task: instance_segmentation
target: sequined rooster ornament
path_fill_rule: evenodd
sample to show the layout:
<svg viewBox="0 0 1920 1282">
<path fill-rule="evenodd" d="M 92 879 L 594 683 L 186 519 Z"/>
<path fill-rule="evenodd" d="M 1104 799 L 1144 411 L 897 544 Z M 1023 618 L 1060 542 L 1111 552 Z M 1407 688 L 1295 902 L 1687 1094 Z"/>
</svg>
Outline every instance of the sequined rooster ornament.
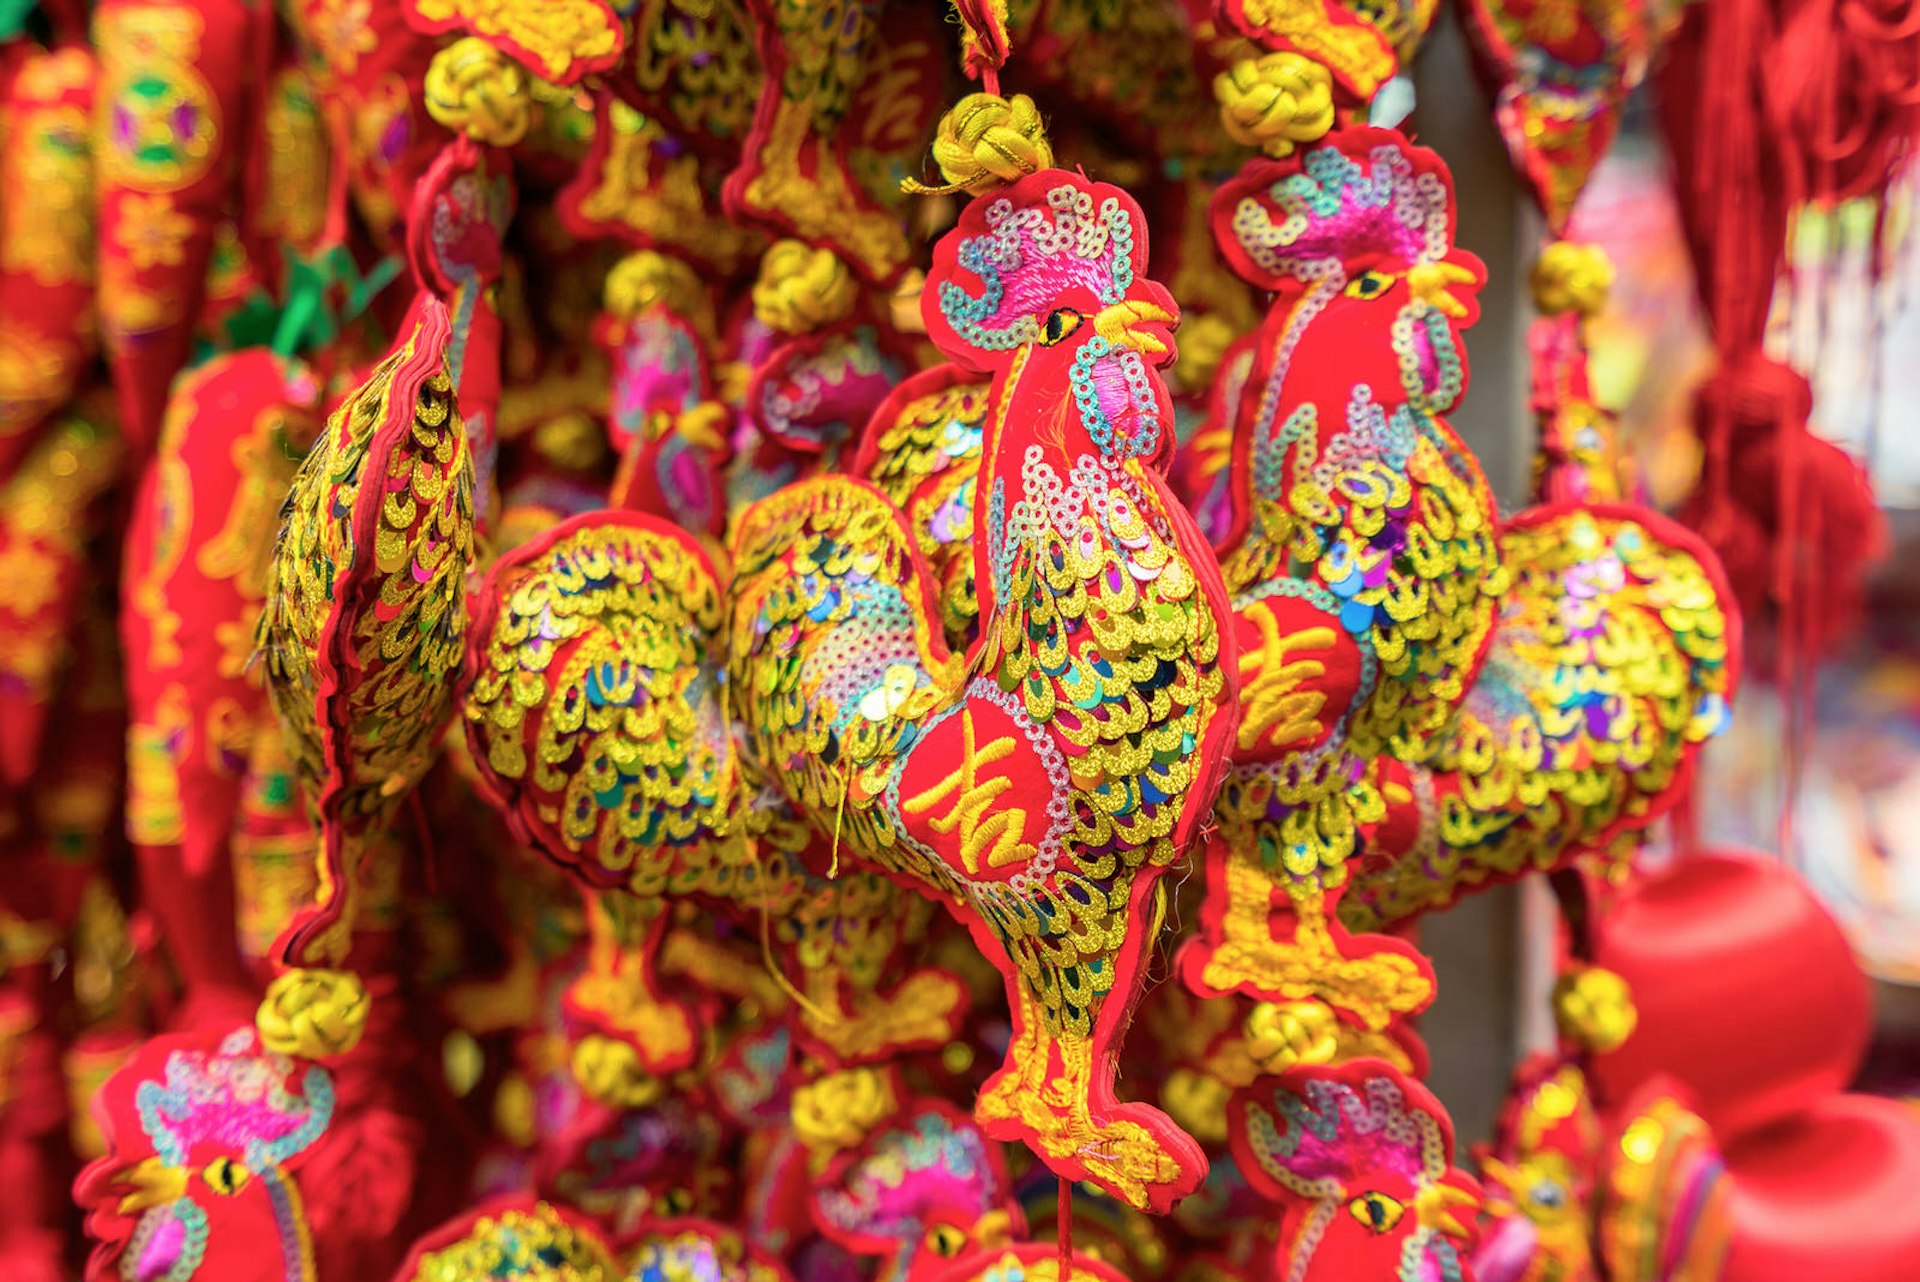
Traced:
<svg viewBox="0 0 1920 1282">
<path fill-rule="evenodd" d="M 1024 1140 L 1061 1176 L 1089 1179 L 1135 1205 L 1162 1210 L 1197 1185 L 1205 1167 L 1197 1146 L 1157 1110 L 1113 1098 L 1113 1061 L 1166 907 L 1159 876 L 1180 857 L 1206 814 L 1234 719 L 1221 644 L 1226 602 L 1211 556 L 1161 475 L 1172 443 L 1169 397 L 1156 369 L 1170 358 L 1174 302 L 1147 278 L 1144 216 L 1122 190 L 1049 169 L 973 203 L 938 247 L 922 306 L 929 334 L 952 361 L 993 378 L 972 540 L 981 634 L 965 657 L 948 651 L 935 601 L 938 585 L 904 517 L 878 488 L 846 477 L 816 477 L 748 508 L 735 527 L 730 692 L 744 727 L 743 766 L 783 790 L 837 845 L 945 901 L 1006 973 L 1016 1028 L 1003 1066 L 981 1091 L 975 1112 L 990 1136 Z"/>
<path fill-rule="evenodd" d="M 109 1151 L 82 1173 L 75 1190 L 97 1245 L 85 1276 L 98 1282 L 111 1278 L 166 1282 L 232 1277 L 311 1282 L 316 1277 L 313 1240 L 296 1172 L 326 1142 L 335 1111 L 335 1086 L 328 1070 L 264 1050 L 255 1029 L 244 1027 L 224 1036 L 198 1035 L 154 1039 L 113 1079 L 95 1103 Z"/>
<path fill-rule="evenodd" d="M 270 697 L 284 729 L 295 766 L 318 810 L 324 835 L 318 902 L 297 915 L 282 936 L 283 959 L 292 967 L 273 984 L 259 1016 L 269 1048 L 319 1058 L 351 1050 L 366 1022 L 366 991 L 347 963 L 369 857 L 430 762 L 452 701 L 466 627 L 465 578 L 474 556 L 473 466 L 446 364 L 449 316 L 437 299 L 421 296 L 402 339 L 335 413 L 294 479 L 271 564 L 259 630 Z"/>
<path fill-rule="evenodd" d="M 1301 1282 L 1391 1278 L 1401 1282 L 1452 1282 L 1463 1277 L 1480 1192 L 1472 1178 L 1452 1166 L 1453 1139 L 1446 1113 L 1427 1090 L 1379 1061 L 1360 1059 L 1332 1068 L 1297 1069 L 1237 1094 L 1229 1111 L 1231 1140 L 1242 1170 L 1253 1186 L 1286 1207 L 1271 1276 Z"/>
<path fill-rule="evenodd" d="M 1221 798 L 1200 937 L 1183 954 L 1184 975 L 1198 993 L 1238 992 L 1266 1002 L 1320 1001 L 1346 1016 L 1352 1027 L 1378 1034 L 1432 1000 L 1431 968 L 1411 944 L 1379 936 L 1350 942 L 1334 914 L 1366 830 L 1383 815 L 1378 757 L 1410 749 L 1441 726 L 1471 680 L 1489 639 L 1499 575 L 1492 497 L 1478 466 L 1443 418 L 1465 391 L 1467 371 L 1461 330 L 1475 318 L 1481 264 L 1453 247 L 1452 185 L 1438 156 L 1387 130 L 1343 129 L 1281 161 L 1253 160 L 1215 196 L 1215 232 L 1232 267 L 1276 298 L 1255 342 L 1252 370 L 1233 410 L 1229 471 L 1232 523 L 1221 550 L 1240 630 L 1242 716 L 1233 772 Z"/>
</svg>

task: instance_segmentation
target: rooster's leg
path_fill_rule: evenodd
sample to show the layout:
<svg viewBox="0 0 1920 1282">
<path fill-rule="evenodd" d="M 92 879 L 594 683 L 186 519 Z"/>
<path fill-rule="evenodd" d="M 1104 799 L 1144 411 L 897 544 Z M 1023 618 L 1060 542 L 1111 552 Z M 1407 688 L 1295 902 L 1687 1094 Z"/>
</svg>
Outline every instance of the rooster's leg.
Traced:
<svg viewBox="0 0 1920 1282">
<path fill-rule="evenodd" d="M 1348 936 L 1331 915 L 1339 888 L 1329 888 L 1320 875 L 1298 878 L 1267 868 L 1253 842 L 1235 842 L 1209 863 L 1209 891 L 1225 903 L 1199 981 L 1214 992 L 1239 991 L 1266 1001 L 1321 1000 L 1372 1030 L 1385 1029 L 1394 1018 L 1422 1009 L 1433 998 L 1432 974 L 1405 943 L 1381 935 Z"/>
<path fill-rule="evenodd" d="M 1113 1052 L 1130 1016 L 1127 1002 L 1100 1000 L 1090 1008 L 1090 1027 L 1075 1030 L 1053 1019 L 1023 971 L 1007 985 L 1015 1031 L 1001 1068 L 982 1086 L 974 1115 L 991 1137 L 1028 1144 L 1055 1173 L 1070 1180 L 1089 1180 L 1137 1208 L 1162 1215 L 1203 1181 L 1207 1167 L 1201 1147 L 1158 1108 L 1115 1100 Z M 1109 954 L 1098 963 L 1113 966 L 1118 959 Z M 1116 981 L 1114 996 L 1130 986 Z"/>
</svg>

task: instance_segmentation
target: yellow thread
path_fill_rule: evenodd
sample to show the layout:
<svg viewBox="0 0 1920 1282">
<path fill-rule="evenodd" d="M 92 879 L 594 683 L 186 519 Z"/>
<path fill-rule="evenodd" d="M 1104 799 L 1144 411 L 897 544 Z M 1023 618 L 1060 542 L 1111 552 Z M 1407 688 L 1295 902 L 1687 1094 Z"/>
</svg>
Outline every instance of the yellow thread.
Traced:
<svg viewBox="0 0 1920 1282">
<path fill-rule="evenodd" d="M 1317 141 L 1332 128 L 1335 116 L 1330 73 L 1324 65 L 1292 51 L 1277 51 L 1256 58 L 1242 58 L 1214 78 L 1213 89 L 1224 128 L 1236 141 L 1261 148 L 1268 156 L 1285 157 L 1293 152 L 1297 144 Z"/>
<path fill-rule="evenodd" d="M 847 797 L 852 784 L 852 766 L 849 762 L 836 807 L 836 819 L 831 848 L 830 866 L 827 874 L 829 880 L 837 879 L 839 871 L 839 849 Z"/>
<path fill-rule="evenodd" d="M 911 179 L 903 181 L 902 189 L 912 194 L 978 193 L 996 184 L 1012 182 L 1052 166 L 1055 160 L 1037 107 L 1029 96 L 1017 93 L 1010 99 L 986 92 L 966 95 L 942 117 L 932 148 L 934 159 L 947 183 L 932 187 Z"/>
<path fill-rule="evenodd" d="M 771 894 L 757 847 L 749 841 L 746 852 L 754 867 L 756 884 L 760 887 L 759 905 L 759 940 L 763 963 L 770 977 L 784 994 L 818 1023 L 830 1027 L 842 1022 L 842 1016 L 817 1005 L 788 980 L 774 958 L 770 941 Z"/>
</svg>

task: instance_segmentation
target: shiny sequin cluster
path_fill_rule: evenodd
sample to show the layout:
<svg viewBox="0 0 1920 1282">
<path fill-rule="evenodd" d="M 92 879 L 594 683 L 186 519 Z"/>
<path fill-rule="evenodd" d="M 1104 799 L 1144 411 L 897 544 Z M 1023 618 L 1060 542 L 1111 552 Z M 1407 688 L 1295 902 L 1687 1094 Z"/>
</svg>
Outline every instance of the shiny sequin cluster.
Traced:
<svg viewBox="0 0 1920 1282">
<path fill-rule="evenodd" d="M 475 1278 L 511 1279 L 515 1282 L 618 1282 L 624 1273 L 597 1237 L 579 1230 L 541 1202 L 530 1210 L 508 1209 L 495 1216 L 481 1216 L 461 1240 L 424 1254 L 408 1282 L 470 1282 Z"/>
<path fill-rule="evenodd" d="M 1487 665 L 1424 765 L 1416 770 L 1405 806 L 1418 809 L 1418 837 L 1409 849 L 1369 853 L 1341 908 L 1351 924 L 1371 926 L 1450 902 L 1465 886 L 1557 864 L 1576 851 L 1602 850 L 1619 832 L 1642 829 L 1673 802 L 1676 782 L 1701 745 L 1726 725 L 1734 673 L 1727 608 L 1692 536 L 1647 512 L 1597 508 L 1552 511 L 1509 528 L 1503 538 L 1503 558 L 1512 574 Z"/>
<path fill-rule="evenodd" d="M 975 502 L 989 387 L 986 382 L 967 379 L 906 400 L 891 421 L 881 425 L 873 463 L 866 474 L 906 516 L 919 547 L 939 583 L 938 606 L 947 641 L 954 651 L 964 651 L 975 635 L 978 613 L 972 552 Z"/>
<path fill-rule="evenodd" d="M 547 853 L 602 884 L 622 884 L 645 894 L 687 885 L 691 869 L 676 862 L 676 851 L 722 837 L 735 801 L 735 762 L 726 720 L 724 674 L 711 645 L 721 616 L 720 590 L 710 565 L 681 535 L 636 517 L 625 521 L 586 516 L 495 570 L 496 604 L 464 712 L 478 753 Z"/>
</svg>

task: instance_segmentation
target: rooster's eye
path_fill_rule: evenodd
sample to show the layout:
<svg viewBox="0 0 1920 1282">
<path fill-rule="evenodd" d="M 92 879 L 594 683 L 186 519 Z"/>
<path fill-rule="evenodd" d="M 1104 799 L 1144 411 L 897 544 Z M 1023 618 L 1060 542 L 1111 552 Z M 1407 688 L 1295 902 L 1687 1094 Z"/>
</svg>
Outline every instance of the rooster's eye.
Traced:
<svg viewBox="0 0 1920 1282">
<path fill-rule="evenodd" d="M 231 1196 L 244 1188 L 250 1178 L 250 1171 L 245 1165 L 223 1155 L 212 1160 L 203 1168 L 202 1177 L 206 1184 L 216 1192 L 224 1196 Z"/>
<path fill-rule="evenodd" d="M 1347 283 L 1343 292 L 1350 297 L 1365 299 L 1376 297 L 1387 289 L 1394 280 L 1393 276 L 1378 271 L 1368 270 L 1362 272 Z"/>
<path fill-rule="evenodd" d="M 1383 1233 L 1392 1229 L 1399 1221 L 1404 1213 L 1404 1206 L 1394 1198 L 1378 1192 L 1368 1192 L 1353 1198 L 1348 1204 L 1347 1209 L 1362 1226 L 1374 1233 Z"/>
<path fill-rule="evenodd" d="M 1070 308 L 1061 308 L 1050 313 L 1042 323 L 1041 344 L 1050 346 L 1058 343 L 1073 333 L 1080 325 L 1084 319 L 1080 313 Z"/>
<path fill-rule="evenodd" d="M 942 1224 L 933 1226 L 926 1234 L 925 1243 L 927 1249 L 940 1258 L 952 1258 L 959 1255 L 967 1243 L 967 1236 L 959 1227 L 948 1224 Z"/>
</svg>

